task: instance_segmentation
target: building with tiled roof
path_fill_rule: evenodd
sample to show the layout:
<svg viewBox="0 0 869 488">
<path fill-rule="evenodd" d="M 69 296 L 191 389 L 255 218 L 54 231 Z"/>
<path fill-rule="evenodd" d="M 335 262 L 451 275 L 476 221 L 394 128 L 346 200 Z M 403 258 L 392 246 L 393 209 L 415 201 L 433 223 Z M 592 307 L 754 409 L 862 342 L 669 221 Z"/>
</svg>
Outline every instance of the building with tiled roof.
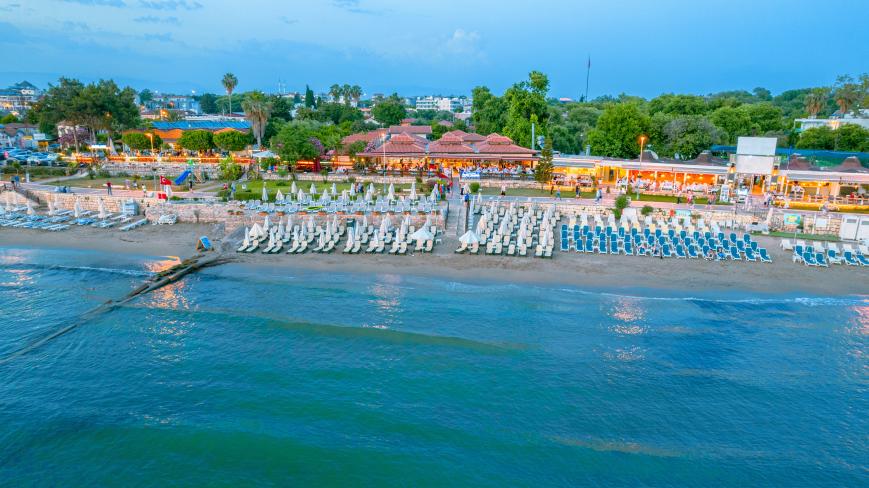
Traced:
<svg viewBox="0 0 869 488">
<path fill-rule="evenodd" d="M 394 126 L 390 126 L 388 130 L 389 134 L 401 134 L 403 133 L 427 136 L 432 134 L 432 130 L 431 126 L 425 125 L 396 125 Z"/>
</svg>

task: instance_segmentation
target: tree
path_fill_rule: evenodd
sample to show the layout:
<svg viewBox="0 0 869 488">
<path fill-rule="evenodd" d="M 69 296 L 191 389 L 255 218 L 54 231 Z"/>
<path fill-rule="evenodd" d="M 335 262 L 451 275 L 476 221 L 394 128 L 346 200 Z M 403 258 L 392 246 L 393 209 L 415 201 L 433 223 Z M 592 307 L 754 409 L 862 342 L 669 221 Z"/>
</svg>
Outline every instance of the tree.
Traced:
<svg viewBox="0 0 869 488">
<path fill-rule="evenodd" d="M 211 132 L 204 130 L 190 130 L 184 132 L 177 142 L 183 148 L 187 150 L 201 152 L 210 150 L 214 147 L 213 136 Z"/>
<path fill-rule="evenodd" d="M 86 85 L 74 79 L 60 78 L 58 86 L 51 86 L 44 97 L 28 112 L 28 119 L 39 124 L 41 130 L 55 133 L 58 122 L 64 121 L 72 126 L 87 127 L 90 131 L 90 139 L 95 139 L 97 131 L 120 131 L 138 126 L 140 122 L 138 107 L 135 103 L 136 93 L 131 87 L 119 88 L 112 80 L 104 80 Z M 77 138 L 77 130 L 72 134 Z"/>
<path fill-rule="evenodd" d="M 771 101 L 772 99 L 771 93 L 768 89 L 761 87 L 757 87 L 752 90 L 754 95 L 758 100 L 767 101 Z"/>
<path fill-rule="evenodd" d="M 864 128 L 856 124 L 846 123 L 841 125 L 838 129 L 834 131 L 836 136 L 835 149 L 841 151 L 869 151 L 869 129 Z"/>
<path fill-rule="evenodd" d="M 760 102 L 762 103 L 751 104 L 744 107 L 750 117 L 755 135 L 761 135 L 782 130 L 784 126 L 783 121 L 783 115 L 781 109 L 768 102 Z"/>
<path fill-rule="evenodd" d="M 306 121 L 294 121 L 284 125 L 278 134 L 272 138 L 270 144 L 273 151 L 281 156 L 282 159 L 289 164 L 291 170 L 294 170 L 296 163 L 301 160 L 314 160 L 322 155 L 322 145 L 315 136 L 314 132 L 319 126 L 318 124 Z"/>
<path fill-rule="evenodd" d="M 230 73 L 226 73 L 222 78 L 221 82 L 229 98 L 229 103 L 230 113 L 232 109 L 232 94 L 234 90 L 238 84 L 238 79 L 234 74 Z"/>
<path fill-rule="evenodd" d="M 220 160 L 219 165 L 220 179 L 231 181 L 237 180 L 243 175 L 243 168 L 239 164 L 235 163 L 231 156 Z"/>
<path fill-rule="evenodd" d="M 363 93 L 362 88 L 358 85 L 353 85 L 350 89 L 348 93 L 349 97 L 354 101 L 354 105 L 358 106 L 361 99 Z"/>
<path fill-rule="evenodd" d="M 250 121 L 253 134 L 257 141 L 257 147 L 261 147 L 262 140 L 266 125 L 271 113 L 273 107 L 272 103 L 265 94 L 259 91 L 253 91 L 248 94 L 242 105 L 247 119 Z"/>
<path fill-rule="evenodd" d="M 738 107 L 724 106 L 714 111 L 711 115 L 711 121 L 725 132 L 725 138 L 727 143 L 732 144 L 736 143 L 738 137 L 743 136 L 752 135 L 752 120 L 747 110 L 742 107 Z"/>
<path fill-rule="evenodd" d="M 692 159 L 698 156 L 701 152 L 710 148 L 712 144 L 719 142 L 722 132 L 706 117 L 695 115 L 683 115 L 672 119 L 663 129 L 666 140 L 664 154 L 672 156 L 678 155 L 683 159 Z"/>
<path fill-rule="evenodd" d="M 648 133 L 651 123 L 649 116 L 641 111 L 637 103 L 622 103 L 607 105 L 597 122 L 597 126 L 589 132 L 588 142 L 592 147 L 594 154 L 605 156 L 625 158 L 635 158 L 639 152 L 639 136 Z"/>
<path fill-rule="evenodd" d="M 487 87 L 480 86 L 472 89 L 472 117 L 477 133 L 484 135 L 490 134 L 494 132 L 502 132 L 507 120 L 507 105 L 505 100 L 492 94 Z"/>
<path fill-rule="evenodd" d="M 553 172 L 553 153 L 551 141 L 547 136 L 544 141 L 541 153 L 541 158 L 538 162 L 534 170 L 534 177 L 537 182 L 541 184 L 546 184 L 551 180 Z"/>
<path fill-rule="evenodd" d="M 802 149 L 819 149 L 832 150 L 835 148 L 836 136 L 830 127 L 825 125 L 819 127 L 807 129 L 800 133 L 799 139 L 796 144 L 796 147 Z"/>
<path fill-rule="evenodd" d="M 336 84 L 334 84 L 330 87 L 329 92 L 329 94 L 333 102 L 336 103 L 338 102 L 342 94 L 342 90 L 340 85 Z"/>
<path fill-rule="evenodd" d="M 139 132 L 130 132 L 122 135 L 122 142 L 132 150 L 137 151 L 149 150 L 152 148 L 159 148 L 162 143 L 162 139 L 156 134 L 152 134 L 153 140 L 153 145 L 150 137 L 143 133 Z"/>
<path fill-rule="evenodd" d="M 852 108 L 859 108 L 859 103 L 865 95 L 864 90 L 860 84 L 856 83 L 850 75 L 842 75 L 838 77 L 834 86 L 833 96 L 842 116 L 846 115 Z"/>
<path fill-rule="evenodd" d="M 700 115 L 705 114 L 710 110 L 707 101 L 704 97 L 693 95 L 664 94 L 652 99 L 648 104 L 648 112 L 651 115 L 661 112 L 669 114 L 682 115 Z"/>
<path fill-rule="evenodd" d="M 532 147 L 532 124 L 534 125 L 538 134 L 544 133 L 549 116 L 549 112 L 546 103 L 546 93 L 549 85 L 548 78 L 542 73 L 533 70 L 529 75 L 529 80 L 517 83 L 505 91 L 504 96 L 508 109 L 507 120 L 503 130 L 504 135 L 508 136 L 517 144 L 527 147 Z"/>
<path fill-rule="evenodd" d="M 304 104 L 306 108 L 314 108 L 316 104 L 315 105 L 314 93 L 307 84 L 306 87 Z"/>
<path fill-rule="evenodd" d="M 200 95 L 198 100 L 201 112 L 207 114 L 214 114 L 218 112 L 217 99 L 217 95 L 210 93 L 205 93 Z"/>
<path fill-rule="evenodd" d="M 394 94 L 374 106 L 371 111 L 373 118 L 383 125 L 387 126 L 399 124 L 405 118 L 407 114 L 403 101 L 395 92 Z"/>
<path fill-rule="evenodd" d="M 4 124 L 13 123 L 19 122 L 19 119 L 13 114 L 11 112 L 0 118 L 0 124 Z"/>
<path fill-rule="evenodd" d="M 224 151 L 242 151 L 248 146 L 251 138 L 249 134 L 234 130 L 227 130 L 213 135 L 213 144 Z"/>
<path fill-rule="evenodd" d="M 153 99 L 153 94 L 150 90 L 146 88 L 139 92 L 138 96 L 141 103 L 142 105 L 146 104 Z"/>
<path fill-rule="evenodd" d="M 804 97 L 805 110 L 809 117 L 815 118 L 823 109 L 829 96 L 829 90 L 822 88 L 816 88 Z"/>
</svg>

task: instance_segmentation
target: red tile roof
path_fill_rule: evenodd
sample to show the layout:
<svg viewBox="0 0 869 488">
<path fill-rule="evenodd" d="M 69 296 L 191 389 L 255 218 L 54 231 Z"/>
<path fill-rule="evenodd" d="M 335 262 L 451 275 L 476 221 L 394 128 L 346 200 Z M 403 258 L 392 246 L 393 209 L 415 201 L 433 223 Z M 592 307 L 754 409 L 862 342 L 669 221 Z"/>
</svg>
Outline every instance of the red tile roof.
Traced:
<svg viewBox="0 0 869 488">
<path fill-rule="evenodd" d="M 486 137 L 485 141 L 476 144 L 477 151 L 481 154 L 491 154 L 495 153 L 500 154 L 528 154 L 529 156 L 533 155 L 533 151 L 531 149 L 518 146 L 514 144 L 512 140 L 508 137 L 494 133 Z"/>
<path fill-rule="evenodd" d="M 437 141 L 430 143 L 428 147 L 428 152 L 432 154 L 450 154 L 473 153 L 474 151 L 472 147 L 463 143 L 462 139 L 457 135 L 446 133 Z"/>
<path fill-rule="evenodd" d="M 427 135 L 432 133 L 432 128 L 427 125 L 416 126 L 410 125 L 401 125 L 397 126 L 392 126 L 388 129 L 390 134 L 400 134 L 404 133 L 413 134 L 420 134 Z"/>
<path fill-rule="evenodd" d="M 393 136 L 382 146 L 375 152 L 384 152 L 388 154 L 400 153 L 403 154 L 426 154 L 425 146 L 408 133 L 402 133 Z"/>
<path fill-rule="evenodd" d="M 352 134 L 347 136 L 342 139 L 341 144 L 344 146 L 348 146 L 353 143 L 358 141 L 362 141 L 368 143 L 373 140 L 381 138 L 385 133 L 385 129 L 377 129 L 377 130 Z"/>
</svg>

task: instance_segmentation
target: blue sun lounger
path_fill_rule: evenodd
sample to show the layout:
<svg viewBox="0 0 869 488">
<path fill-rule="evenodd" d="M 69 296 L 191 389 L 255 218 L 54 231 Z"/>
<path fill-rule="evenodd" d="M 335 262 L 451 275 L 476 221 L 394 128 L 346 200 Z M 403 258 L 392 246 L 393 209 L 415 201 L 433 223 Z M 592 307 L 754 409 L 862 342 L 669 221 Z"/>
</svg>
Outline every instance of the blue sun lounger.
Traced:
<svg viewBox="0 0 869 488">
<path fill-rule="evenodd" d="M 767 250 L 764 248 L 758 248 L 757 250 L 759 254 L 761 261 L 767 263 L 771 263 L 772 261 L 771 257 L 768 254 Z"/>
</svg>

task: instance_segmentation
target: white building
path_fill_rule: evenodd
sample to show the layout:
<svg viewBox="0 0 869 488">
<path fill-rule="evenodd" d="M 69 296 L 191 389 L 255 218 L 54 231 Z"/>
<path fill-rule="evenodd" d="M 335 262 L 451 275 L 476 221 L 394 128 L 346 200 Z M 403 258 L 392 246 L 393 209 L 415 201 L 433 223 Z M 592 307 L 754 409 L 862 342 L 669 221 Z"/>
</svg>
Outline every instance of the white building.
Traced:
<svg viewBox="0 0 869 488">
<path fill-rule="evenodd" d="M 415 101 L 415 106 L 417 110 L 429 110 L 457 112 L 460 108 L 462 112 L 470 112 L 472 104 L 472 99 L 465 97 L 451 97 L 428 96 L 424 97 L 417 97 Z"/>
<path fill-rule="evenodd" d="M 799 126 L 797 130 L 802 131 L 813 128 L 827 126 L 834 130 L 838 129 L 843 124 L 853 124 L 858 125 L 869 130 L 869 110 L 865 109 L 859 112 L 859 116 L 855 116 L 851 113 L 847 114 L 843 117 L 832 117 L 827 119 L 811 118 L 794 119 Z"/>
</svg>

